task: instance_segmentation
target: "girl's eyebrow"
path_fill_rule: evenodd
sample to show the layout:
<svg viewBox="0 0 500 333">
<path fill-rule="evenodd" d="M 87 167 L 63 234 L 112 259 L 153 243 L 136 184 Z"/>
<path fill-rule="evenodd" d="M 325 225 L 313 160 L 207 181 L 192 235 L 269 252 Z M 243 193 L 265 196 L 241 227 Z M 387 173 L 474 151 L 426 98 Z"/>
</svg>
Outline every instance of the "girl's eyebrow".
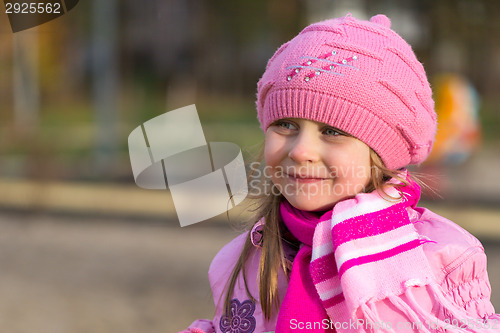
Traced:
<svg viewBox="0 0 500 333">
<path fill-rule="evenodd" d="M 325 128 L 329 128 L 339 132 L 343 132 L 343 131 L 331 125 L 324 123 L 319 123 L 320 125 L 320 127 Z"/>
<path fill-rule="evenodd" d="M 281 122 L 288 121 L 293 121 L 293 118 L 281 118 L 279 119 L 278 119 L 272 122 L 270 125 L 273 125 Z"/>
</svg>

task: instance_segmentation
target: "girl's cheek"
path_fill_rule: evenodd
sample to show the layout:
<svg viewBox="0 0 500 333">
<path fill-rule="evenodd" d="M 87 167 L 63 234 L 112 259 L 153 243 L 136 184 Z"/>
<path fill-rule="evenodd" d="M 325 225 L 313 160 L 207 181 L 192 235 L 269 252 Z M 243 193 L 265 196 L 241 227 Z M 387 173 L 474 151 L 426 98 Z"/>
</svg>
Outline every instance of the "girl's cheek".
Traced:
<svg viewBox="0 0 500 333">
<path fill-rule="evenodd" d="M 265 155 L 269 155 L 271 151 L 275 149 L 276 143 L 276 138 L 274 138 L 274 135 L 268 131 L 266 134 L 264 145 L 264 151 Z"/>
</svg>

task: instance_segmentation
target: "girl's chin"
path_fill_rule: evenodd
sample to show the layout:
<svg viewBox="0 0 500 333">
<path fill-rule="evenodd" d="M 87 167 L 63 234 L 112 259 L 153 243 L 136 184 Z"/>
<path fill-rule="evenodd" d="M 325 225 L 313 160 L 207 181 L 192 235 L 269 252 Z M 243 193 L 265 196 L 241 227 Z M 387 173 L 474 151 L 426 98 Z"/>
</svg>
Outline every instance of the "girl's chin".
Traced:
<svg viewBox="0 0 500 333">
<path fill-rule="evenodd" d="M 306 199 L 290 198 L 286 198 L 291 205 L 300 210 L 314 212 L 322 212 L 331 210 L 338 200 L 325 202 L 321 202 L 314 198 Z"/>
</svg>

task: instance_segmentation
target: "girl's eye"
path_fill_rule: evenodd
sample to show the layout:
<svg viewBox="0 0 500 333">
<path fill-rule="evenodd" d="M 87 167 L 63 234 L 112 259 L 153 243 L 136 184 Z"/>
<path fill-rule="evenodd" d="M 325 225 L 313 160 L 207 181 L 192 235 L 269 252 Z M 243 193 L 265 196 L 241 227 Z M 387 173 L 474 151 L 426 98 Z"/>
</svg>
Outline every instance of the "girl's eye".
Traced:
<svg viewBox="0 0 500 333">
<path fill-rule="evenodd" d="M 274 125 L 280 128 L 288 130 L 292 130 L 296 129 L 296 126 L 290 122 L 284 121 L 279 121 Z"/>
<path fill-rule="evenodd" d="M 325 135 L 330 136 L 338 136 L 343 134 L 339 131 L 332 128 L 326 128 L 323 132 Z"/>
</svg>

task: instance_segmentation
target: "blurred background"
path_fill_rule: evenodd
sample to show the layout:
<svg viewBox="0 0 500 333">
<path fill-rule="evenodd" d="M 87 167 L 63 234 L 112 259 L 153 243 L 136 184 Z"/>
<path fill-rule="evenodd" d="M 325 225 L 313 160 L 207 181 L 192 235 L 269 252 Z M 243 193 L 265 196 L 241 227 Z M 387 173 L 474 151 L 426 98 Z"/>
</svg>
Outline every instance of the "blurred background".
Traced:
<svg viewBox="0 0 500 333">
<path fill-rule="evenodd" d="M 196 318 L 213 316 L 213 304 L 206 276 L 211 259 L 221 247 L 237 234 L 224 216 L 180 229 L 169 191 L 146 191 L 135 186 L 126 143 L 130 132 L 145 121 L 179 107 L 196 104 L 207 141 L 228 141 L 240 145 L 248 164 L 264 139 L 256 118 L 254 103 L 257 82 L 273 52 L 311 22 L 352 13 L 356 17 L 365 19 L 382 12 L 392 19 L 392 27 L 412 45 L 432 82 L 439 121 L 437 141 L 430 160 L 416 170 L 427 175 L 422 179 L 435 190 L 425 192 L 423 205 L 459 223 L 482 241 L 486 248 L 494 305 L 500 310 L 500 134 L 500 2 L 493 0 L 249 0 L 149 0 L 86 0 L 59 19 L 13 34 L 3 4 L 0 13 L 0 277 L 0 332 L 175 332 L 188 326 Z"/>
</svg>

